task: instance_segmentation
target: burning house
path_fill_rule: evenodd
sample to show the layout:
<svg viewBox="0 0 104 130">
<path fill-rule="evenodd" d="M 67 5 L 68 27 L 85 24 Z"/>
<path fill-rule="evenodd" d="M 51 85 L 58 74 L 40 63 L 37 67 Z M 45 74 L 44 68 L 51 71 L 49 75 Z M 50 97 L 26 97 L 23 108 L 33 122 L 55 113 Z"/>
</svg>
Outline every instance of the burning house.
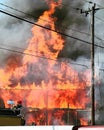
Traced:
<svg viewBox="0 0 104 130">
<path fill-rule="evenodd" d="M 57 19 L 53 17 L 56 8 L 61 7 L 61 0 L 55 2 L 52 0 L 48 2 L 49 9 L 42 14 L 39 18 L 36 24 L 32 27 L 32 37 L 29 41 L 27 48 L 23 52 L 24 55 L 21 59 L 17 56 L 10 56 L 7 61 L 7 65 L 3 68 L 0 68 L 0 92 L 5 104 L 5 108 L 8 108 L 8 103 L 6 102 L 10 99 L 14 99 L 14 105 L 18 100 L 22 100 L 22 104 L 24 108 L 24 117 L 26 121 L 26 125 L 32 124 L 41 125 L 49 125 L 53 124 L 56 125 L 73 124 L 77 125 L 81 124 L 83 125 L 89 123 L 90 103 L 89 92 L 90 80 L 90 71 L 86 70 L 82 73 L 77 72 L 69 63 L 69 61 L 65 60 L 58 59 L 59 52 L 63 49 L 65 42 L 64 38 L 60 34 L 56 32 L 55 23 Z M 88 118 L 88 120 L 85 120 L 85 114 Z M 45 19 L 47 22 L 42 21 L 41 19 Z M 89 77 L 86 77 L 87 74 Z M 41 26 L 36 25 L 42 25 Z"/>
</svg>

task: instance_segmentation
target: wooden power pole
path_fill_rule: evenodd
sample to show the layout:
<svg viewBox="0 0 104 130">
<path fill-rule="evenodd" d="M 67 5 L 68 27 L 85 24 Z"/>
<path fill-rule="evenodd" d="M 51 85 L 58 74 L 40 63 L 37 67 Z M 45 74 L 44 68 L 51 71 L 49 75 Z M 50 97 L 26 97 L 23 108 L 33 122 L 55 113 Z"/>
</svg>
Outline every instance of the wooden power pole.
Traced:
<svg viewBox="0 0 104 130">
<path fill-rule="evenodd" d="M 91 125 L 95 125 L 95 59 L 94 61 L 95 57 L 95 47 L 94 49 L 95 37 L 94 39 L 95 35 L 95 14 L 96 10 L 99 10 L 101 8 L 95 8 L 96 6 L 95 2 L 94 5 L 93 4 L 92 9 L 90 9 L 87 11 L 82 11 L 81 9 L 81 13 L 85 13 L 86 17 L 89 13 L 90 12 L 92 12 L 92 24 L 91 22 L 92 26 L 92 33 L 91 31 L 92 35 L 92 39 L 91 50 Z"/>
<path fill-rule="evenodd" d="M 94 81 L 95 73 L 95 68 L 94 70 L 95 67 L 94 62 L 95 56 L 94 52 L 95 53 L 94 45 L 95 39 L 94 41 L 94 36 L 95 32 L 94 34 L 95 30 L 95 17 L 94 19 L 95 11 L 95 3 L 94 6 L 92 8 L 92 39 L 91 52 L 91 71 L 92 69 L 91 73 L 92 71 L 91 75 L 91 79 L 92 77 L 91 82 L 91 125 L 95 125 L 95 79 Z"/>
</svg>

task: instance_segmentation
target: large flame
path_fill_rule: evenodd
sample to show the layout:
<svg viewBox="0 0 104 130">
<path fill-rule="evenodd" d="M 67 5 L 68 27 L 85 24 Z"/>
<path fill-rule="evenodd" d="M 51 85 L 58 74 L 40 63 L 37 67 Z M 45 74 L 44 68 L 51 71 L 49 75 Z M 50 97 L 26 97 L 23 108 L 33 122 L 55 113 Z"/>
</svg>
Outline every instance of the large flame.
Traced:
<svg viewBox="0 0 104 130">
<path fill-rule="evenodd" d="M 5 102 L 6 107 L 8 107 L 7 101 L 10 99 L 16 101 L 21 99 L 26 107 L 39 108 L 43 109 L 44 108 L 49 108 L 47 109 L 56 108 L 69 108 L 84 109 L 88 103 L 89 99 L 87 95 L 87 89 L 90 83 L 90 81 L 86 79 L 86 72 L 82 73 L 79 73 L 74 70 L 69 63 L 68 63 L 64 61 L 62 62 L 58 60 L 58 55 L 59 53 L 63 48 L 65 40 L 63 39 L 61 35 L 51 30 L 56 30 L 55 25 L 55 20 L 57 19 L 52 17 L 54 13 L 56 8 L 61 6 L 60 5 L 61 1 L 57 2 L 55 2 L 52 0 L 48 2 L 49 6 L 49 10 L 44 12 L 37 22 L 37 24 L 38 24 L 50 29 L 50 30 L 34 25 L 32 28 L 32 33 L 33 37 L 29 40 L 29 42 L 28 46 L 24 52 L 25 55 L 23 57 L 22 62 L 19 66 L 19 61 L 18 59 L 15 63 L 13 59 L 17 57 L 10 57 L 8 61 L 7 60 L 7 65 L 2 69 L 0 69 L 0 87 L 1 95 Z M 40 20 L 45 18 L 45 21 Z"/>
</svg>

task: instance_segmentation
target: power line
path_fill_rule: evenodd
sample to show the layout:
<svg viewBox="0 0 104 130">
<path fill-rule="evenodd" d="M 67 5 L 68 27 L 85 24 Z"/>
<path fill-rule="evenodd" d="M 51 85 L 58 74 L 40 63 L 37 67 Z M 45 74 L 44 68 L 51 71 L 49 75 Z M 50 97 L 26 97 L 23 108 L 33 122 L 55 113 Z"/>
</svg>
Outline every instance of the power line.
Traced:
<svg viewBox="0 0 104 130">
<path fill-rule="evenodd" d="M 91 4 L 95 4 L 101 8 L 97 8 L 97 10 L 101 10 L 104 9 L 104 7 L 103 6 L 98 4 L 99 3 L 95 3 L 91 1 L 83 0 Z M 103 22 L 104 22 L 104 20 L 96 16 L 94 17 Z"/>
<path fill-rule="evenodd" d="M 15 18 L 21 20 L 21 21 L 25 21 L 26 22 L 37 26 L 45 29 L 48 30 L 58 33 L 64 36 L 69 37 L 73 39 L 78 40 L 82 42 L 84 42 L 88 44 L 92 44 L 90 42 L 80 39 L 76 37 L 71 36 L 67 34 L 60 32 L 56 30 L 54 30 L 52 29 L 41 25 L 30 21 L 20 17 L 7 12 L 0 10 L 0 12 Z"/>
<path fill-rule="evenodd" d="M 16 50 L 19 49 L 23 51 L 23 50 L 27 50 L 31 52 L 33 50 L 17 47 L 16 46 L 4 45 L 4 44 L 0 44 L 1 45 L 5 47 L 1 47 L 2 50 L 4 48 L 4 51 L 5 49 L 8 49 L 8 51 L 11 51 L 12 52 L 13 50 L 9 49 L 9 48 L 16 48 Z M 41 52 L 40 51 L 33 51 L 36 52 L 37 54 L 41 54 Z M 90 60 L 84 59 L 85 61 L 89 61 Z M 7 48 L 8 46 L 9 48 Z M 18 52 L 20 52 L 19 50 Z M 29 54 L 31 56 L 31 54 Z M 44 53 L 47 54 L 47 53 Z M 100 39 L 99 39 L 101 41 Z M 6 47 L 6 48 L 5 48 Z"/>
<path fill-rule="evenodd" d="M 26 55 L 40 58 L 44 59 L 51 60 L 58 62 L 61 62 L 59 63 L 64 62 L 57 59 L 56 60 L 51 58 L 45 57 L 44 57 L 37 55 L 27 53 L 15 50 L 10 49 L 8 48 L 0 47 L 1 50 L 4 50 L 17 53 L 22 55 Z M 78 63 L 70 63 L 76 65 L 83 66 L 88 69 L 89 67 L 86 65 Z"/>
<path fill-rule="evenodd" d="M 26 13 L 20 10 L 13 7 L 7 5 L 3 3 L 0 3 L 0 5 L 1 5 L 8 8 L 21 13 L 29 16 L 34 17 L 34 16 L 28 13 Z M 77 10 L 78 10 L 78 8 L 70 6 L 68 6 L 64 4 L 60 3 L 63 5 L 69 8 L 71 7 L 72 9 Z M 39 18 L 39 19 L 47 22 L 51 22 L 40 18 Z M 78 13 L 77 12 L 77 14 L 78 14 Z"/>
<path fill-rule="evenodd" d="M 85 34 L 86 35 L 91 36 L 91 34 L 85 32 L 75 29 L 68 27 L 62 26 L 62 24 L 60 28 L 67 30 L 71 30 L 77 32 L 81 34 Z M 34 17 L 34 16 L 26 13 L 22 11 L 18 10 L 14 8 L 12 9 L 20 12 L 26 15 L 30 15 L 30 16 Z M 39 18 L 38 21 L 40 19 L 41 20 L 49 23 L 49 21 Z M 1 8 L 2 10 L 7 11 L 8 11 L 8 12 L 13 14 L 13 13 L 7 10 L 5 10 Z M 57 27 L 58 24 L 55 23 L 56 27 Z M 7 7 L 11 8 L 13 7 L 10 7 L 6 5 Z M 0 2 L 0 4 L 1 4 L 1 3 Z"/>
<path fill-rule="evenodd" d="M 96 18 L 104 23 L 104 20 L 96 16 L 94 17 Z"/>
<path fill-rule="evenodd" d="M 104 42 L 104 39 L 99 38 L 96 34 L 95 37 L 99 40 Z"/>
<path fill-rule="evenodd" d="M 58 62 L 61 62 L 59 63 L 63 62 L 63 61 L 56 59 L 57 60 L 50 58 L 46 57 L 42 56 L 44 57 L 38 55 L 27 53 L 15 50 L 9 49 L 10 48 L 0 47 L 1 50 L 5 50 L 10 52 L 14 52 L 22 55 L 26 55 L 30 56 L 37 57 L 44 59 L 51 60 Z M 80 66 L 84 66 L 86 68 L 90 68 L 88 66 L 83 64 L 79 63 L 70 62 L 70 64 L 79 65 Z M 87 58 L 86 61 L 88 62 Z M 36 51 L 35 51 L 35 52 L 39 53 Z M 65 59 L 67 60 L 67 58 Z M 20 47 L 20 49 L 21 49 L 21 48 Z M 67 62 L 67 63 L 68 63 L 69 62 Z M 97 62 L 96 61 L 96 63 L 97 63 Z"/>
<path fill-rule="evenodd" d="M 33 15 L 28 14 L 24 12 L 12 7 L 4 4 L 2 3 L 0 3 L 0 4 L 13 10 L 17 11 L 26 15 L 29 15 L 33 17 Z M 70 29 L 70 30 L 74 31 L 78 31 L 76 32 L 83 34 L 91 36 L 90 35 L 90 34 L 83 32 L 80 31 L 75 29 Z M 63 28 L 68 29 L 70 28 L 66 27 L 60 26 Z M 44 20 L 39 18 L 39 19 L 44 21 L 48 22 L 50 21 Z M 98 39 L 101 39 L 97 37 L 95 37 Z M 89 2 L 89 3 L 91 2 L 87 1 L 85 2 Z M 79 8 L 75 8 L 73 9 L 77 9 Z M 64 4 L 64 6 L 65 6 L 65 5 Z"/>
<path fill-rule="evenodd" d="M 25 55 L 31 56 L 35 57 L 33 56 L 38 57 L 46 59 L 52 60 L 56 61 L 53 59 L 44 57 L 36 55 L 23 52 L 15 50 L 10 49 L 8 48 L 0 47 L 0 49 L 5 50 L 12 52 L 14 52 Z"/>
<path fill-rule="evenodd" d="M 97 3 L 91 1 L 85 0 L 84 0 L 85 2 L 91 4 L 95 4 L 100 7 L 104 8 L 103 6 Z"/>
<path fill-rule="evenodd" d="M 2 3 L 0 3 L 0 5 L 4 6 L 11 9 L 24 14 L 27 15 L 32 16 L 30 17 L 35 17 L 33 15 L 29 14 L 17 9 L 10 6 L 6 5 Z M 71 28 L 70 27 L 70 30 L 83 34 L 90 36 L 91 36 L 91 34 L 81 31 Z M 60 27 L 63 29 L 69 29 L 68 27 L 62 26 Z M 46 22 L 50 22 L 49 21 L 39 18 L 41 20 Z M 80 9 L 70 6 L 74 9 L 78 10 Z M 99 38 L 96 36 L 97 39 L 101 39 Z M 62 5 L 67 6 L 67 5 L 62 4 Z M 55 24 L 56 26 L 58 25 L 56 24 Z M 90 1 L 85 1 L 88 2 Z"/>
<path fill-rule="evenodd" d="M 0 5 L 4 6 L 13 10 L 17 11 L 26 15 L 28 15 L 32 17 L 35 17 L 33 15 L 29 14 L 17 9 L 2 3 L 0 3 Z M 70 30 L 75 31 L 82 34 L 89 35 L 89 36 L 91 35 L 85 32 L 80 31 L 75 29 L 70 28 Z M 91 4 L 95 3 L 94 2 L 86 0 L 83 1 L 90 3 Z M 72 8 L 76 10 L 81 10 L 78 8 L 76 8 L 72 6 L 69 6 Z M 41 20 L 46 22 L 50 22 L 49 21 L 42 19 L 38 18 Z M 104 20 L 103 20 L 98 17 L 95 17 L 98 19 L 104 22 Z M 62 26 L 61 25 L 62 28 L 69 29 L 68 27 Z M 62 3 L 60 3 L 64 6 L 68 7 L 70 7 L 66 5 Z M 97 39 L 102 39 L 100 38 L 96 36 Z M 99 5 L 99 6 L 104 8 L 104 7 Z M 55 25 L 56 25 L 56 24 L 55 23 Z"/>
<path fill-rule="evenodd" d="M 52 29 L 38 24 L 25 19 L 20 17 L 7 12 L 0 10 L 0 12 L 12 17 L 13 17 L 22 21 L 29 23 L 33 25 L 36 25 L 37 26 L 45 29 L 51 31 L 58 33 L 62 35 L 76 40 L 87 43 L 87 44 L 91 45 L 91 43 L 87 41 L 80 39 L 76 37 L 71 36 L 67 34 L 60 32 L 56 30 L 54 30 Z M 101 48 L 104 48 L 104 46 L 102 46 L 95 44 L 94 46 Z"/>
<path fill-rule="evenodd" d="M 70 30 L 77 32 L 81 34 L 84 34 L 88 36 L 92 36 L 91 35 L 90 33 L 85 33 L 87 32 L 80 31 L 76 29 L 70 28 Z M 100 38 L 96 35 L 94 36 L 99 40 L 100 40 L 104 41 L 104 40 Z M 17 47 L 20 49 L 24 49 L 25 48 L 21 48 Z M 9 13 L 13 13 L 11 12 L 9 11 Z M 66 29 L 68 29 L 67 26 Z M 2 10 L 4 10 L 3 8 Z M 8 11 L 7 9 L 6 11 Z M 29 51 L 31 51 L 30 49 Z M 47 20 L 47 22 L 48 22 L 48 21 Z"/>
<path fill-rule="evenodd" d="M 70 30 L 69 29 L 76 32 L 87 35 L 91 35 L 87 33 L 79 30 L 67 27 L 61 25 L 60 29 L 61 28 L 66 30 Z M 18 10 L 9 6 L 5 5 L 6 7 L 8 7 L 14 10 L 24 14 L 27 15 L 32 16 L 30 17 L 35 17 L 33 15 L 25 13 L 25 12 Z M 37 20 L 41 20 L 49 23 L 51 22 L 40 18 Z M 13 13 L 7 10 L 5 10 L 1 8 L 2 10 L 7 11 L 13 14 Z M 57 27 L 58 24 L 55 23 L 56 27 Z M 0 3 L 2 5 L 3 5 L 5 4 Z"/>
<path fill-rule="evenodd" d="M 26 13 L 22 11 L 12 7 L 4 4 L 2 3 L 0 3 L 0 5 L 4 6 L 5 7 L 9 8 L 13 10 L 21 13 L 29 16 L 34 17 L 34 16 L 28 13 Z M 46 22 L 50 23 L 50 21 L 44 20 L 46 19 L 38 18 L 39 19 Z M 68 27 L 62 26 L 59 28 L 65 29 L 69 29 Z M 77 8 L 73 8 L 75 7 L 72 8 L 77 10 Z M 58 24 L 55 23 L 56 27 Z M 74 29 L 70 29 L 72 30 L 74 30 Z M 62 5 L 63 5 L 63 4 L 62 3 Z M 65 5 L 64 4 L 64 6 L 65 6 Z M 69 7 L 69 6 L 68 5 L 68 7 Z M 3 10 L 4 10 L 4 9 L 3 8 Z M 78 13 L 77 12 L 77 14 L 78 14 Z M 80 16 L 81 16 L 81 15 L 80 14 Z M 77 30 L 75 30 L 75 31 L 76 31 Z M 83 33 L 84 33 L 84 32 L 83 31 Z"/>
<path fill-rule="evenodd" d="M 28 56 L 38 57 L 38 58 L 47 59 L 47 60 L 52 60 L 52 61 L 60 62 L 60 63 L 64 61 L 61 61 L 60 59 L 58 60 L 58 59 L 55 60 L 56 59 L 49 58 L 44 56 L 36 55 L 35 54 L 25 53 L 25 52 L 21 52 L 22 51 L 12 50 L 13 49 L 5 48 L 5 47 L 0 47 L 1 50 L 5 50 L 10 52 L 15 52 L 15 53 L 21 54 L 21 55 L 27 55 Z M 80 63 L 74 63 L 74 62 L 70 62 L 70 64 L 79 65 L 79 66 L 84 66 L 85 68 L 87 68 L 87 69 L 90 68 L 88 66 Z M 67 58 L 65 58 L 67 60 Z M 37 53 L 39 53 L 37 52 Z M 88 62 L 88 60 L 87 61 Z M 35 51 L 36 52 L 36 51 Z M 64 62 L 65 62 L 65 61 Z M 68 62 L 67 62 L 68 63 Z"/>
</svg>

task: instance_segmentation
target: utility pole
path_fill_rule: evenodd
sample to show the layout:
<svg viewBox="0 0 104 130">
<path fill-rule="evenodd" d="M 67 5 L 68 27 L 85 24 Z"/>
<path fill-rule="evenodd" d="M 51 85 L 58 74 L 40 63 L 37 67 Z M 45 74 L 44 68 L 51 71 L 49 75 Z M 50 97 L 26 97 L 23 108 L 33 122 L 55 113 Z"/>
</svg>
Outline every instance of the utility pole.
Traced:
<svg viewBox="0 0 104 130">
<path fill-rule="evenodd" d="M 95 79 L 94 81 L 95 73 L 95 68 L 94 70 L 95 66 L 94 61 L 95 57 L 95 53 L 94 44 L 95 40 L 94 36 L 95 32 L 95 19 L 94 14 L 95 16 L 95 9 L 96 11 L 95 6 L 97 5 L 94 4 L 93 8 L 92 6 L 92 39 L 91 54 L 91 71 L 92 69 L 91 73 L 92 71 L 91 75 L 91 79 L 92 77 L 91 82 L 91 125 L 95 125 Z"/>
<path fill-rule="evenodd" d="M 87 11 L 82 11 L 82 10 L 81 8 L 81 13 L 85 13 L 85 17 L 86 16 L 91 12 L 92 12 L 92 24 L 91 22 L 92 26 L 92 33 L 91 31 L 92 35 L 92 39 L 91 50 L 91 125 L 95 125 L 95 59 L 94 61 L 95 57 L 95 51 L 94 47 L 95 37 L 94 39 L 95 31 L 95 14 L 96 10 L 99 10 L 99 8 L 95 8 L 96 6 L 95 2 L 94 4 L 91 9 L 90 9 Z M 90 2 L 91 4 L 93 3 L 91 2 Z"/>
</svg>

